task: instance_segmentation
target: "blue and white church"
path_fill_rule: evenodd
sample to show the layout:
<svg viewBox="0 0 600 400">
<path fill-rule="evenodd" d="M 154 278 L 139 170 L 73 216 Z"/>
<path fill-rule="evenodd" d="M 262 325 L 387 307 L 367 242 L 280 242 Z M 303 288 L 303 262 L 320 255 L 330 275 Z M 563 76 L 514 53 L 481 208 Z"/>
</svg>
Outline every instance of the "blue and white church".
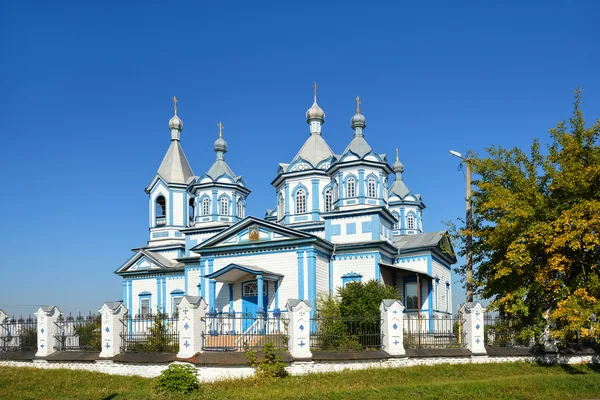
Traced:
<svg viewBox="0 0 600 400">
<path fill-rule="evenodd" d="M 219 136 L 214 143 L 215 161 L 205 172 L 195 175 L 181 146 L 182 121 L 176 113 L 170 120 L 171 143 L 155 175 L 145 189 L 148 199 L 149 240 L 145 246 L 134 248 L 132 257 L 114 272 L 122 278 L 123 303 L 132 315 L 148 315 L 157 311 L 172 314 L 184 295 L 201 296 L 207 301 L 210 311 L 218 313 L 279 313 L 289 299 L 303 299 L 315 304 L 320 293 L 336 295 L 336 290 L 349 282 L 375 280 L 395 287 L 406 308 L 405 313 L 426 313 L 433 319 L 452 314 L 451 266 L 456 260 L 446 232 L 425 232 L 422 217 L 425 206 L 420 195 L 411 191 L 403 181 L 404 165 L 399 161 L 397 148 L 395 161 L 390 167 L 387 157 L 371 148 L 365 137 L 366 122 L 357 97 L 357 109 L 351 119 L 352 135 L 346 148 L 338 155 L 327 144 L 322 130 L 326 115 L 317 103 L 315 86 L 314 104 L 305 112 L 310 134 L 290 163 L 280 163 L 273 181 L 275 208 L 267 210 L 263 218 L 245 215 L 251 192 L 243 178 L 232 171 L 226 161 L 227 144 L 223 137 L 221 123 Z"/>
</svg>

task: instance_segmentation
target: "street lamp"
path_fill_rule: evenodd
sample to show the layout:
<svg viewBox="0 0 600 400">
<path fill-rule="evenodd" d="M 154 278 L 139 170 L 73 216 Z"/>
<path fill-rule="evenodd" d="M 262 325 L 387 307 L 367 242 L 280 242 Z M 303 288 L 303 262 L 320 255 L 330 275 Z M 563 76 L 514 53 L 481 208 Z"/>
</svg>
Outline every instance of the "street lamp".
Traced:
<svg viewBox="0 0 600 400">
<path fill-rule="evenodd" d="M 466 302 L 473 302 L 473 287 L 472 252 L 472 233 L 471 235 L 472 224 L 471 189 L 471 175 L 470 158 L 464 156 L 460 153 L 451 149 L 449 153 L 453 156 L 460 158 L 466 164 L 466 227 L 467 231 L 466 240 Z"/>
</svg>

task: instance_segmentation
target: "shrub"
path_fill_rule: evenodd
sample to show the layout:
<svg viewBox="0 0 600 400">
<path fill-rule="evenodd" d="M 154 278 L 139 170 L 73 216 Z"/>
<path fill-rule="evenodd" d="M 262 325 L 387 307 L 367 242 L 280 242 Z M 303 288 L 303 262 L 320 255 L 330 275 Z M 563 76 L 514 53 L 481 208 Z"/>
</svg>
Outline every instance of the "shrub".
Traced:
<svg viewBox="0 0 600 400">
<path fill-rule="evenodd" d="M 197 378 L 197 371 L 192 365 L 187 365 L 173 364 L 163 371 L 160 376 L 156 378 L 154 385 L 154 391 L 158 394 L 169 394 L 173 393 L 188 394 L 201 390 L 201 386 Z"/>
<path fill-rule="evenodd" d="M 270 342 L 264 345 L 264 360 L 259 360 L 254 352 L 250 351 L 246 352 L 247 363 L 256 368 L 255 373 L 258 378 L 283 378 L 289 375 L 285 368 L 286 364 L 282 361 L 280 356 L 276 354 L 273 346 Z"/>
</svg>

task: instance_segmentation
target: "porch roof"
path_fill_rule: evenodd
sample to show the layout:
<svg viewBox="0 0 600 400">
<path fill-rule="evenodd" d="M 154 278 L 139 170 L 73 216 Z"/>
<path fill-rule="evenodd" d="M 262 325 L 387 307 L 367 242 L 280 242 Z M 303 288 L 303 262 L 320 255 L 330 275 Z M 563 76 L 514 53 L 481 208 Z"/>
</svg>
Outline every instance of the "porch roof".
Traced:
<svg viewBox="0 0 600 400">
<path fill-rule="evenodd" d="M 262 275 L 265 280 L 270 280 L 275 281 L 283 277 L 283 275 L 272 272 L 258 266 L 241 264 L 236 263 L 232 263 L 206 276 L 209 279 L 213 279 L 218 282 L 227 283 L 231 283 L 247 279 L 254 276 Z"/>
<path fill-rule="evenodd" d="M 407 266 L 401 266 L 397 264 L 392 264 L 381 262 L 378 264 L 381 266 L 397 269 L 405 272 L 409 272 L 420 275 L 425 276 L 429 278 L 434 279 L 434 277 L 426 272 L 427 271 L 423 271 L 406 267 Z"/>
</svg>

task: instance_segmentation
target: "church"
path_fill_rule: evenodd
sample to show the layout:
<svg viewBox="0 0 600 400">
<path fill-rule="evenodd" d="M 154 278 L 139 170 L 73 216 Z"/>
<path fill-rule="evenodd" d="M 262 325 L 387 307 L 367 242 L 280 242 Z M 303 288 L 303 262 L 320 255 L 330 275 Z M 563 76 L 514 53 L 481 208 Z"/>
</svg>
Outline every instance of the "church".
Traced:
<svg viewBox="0 0 600 400">
<path fill-rule="evenodd" d="M 421 217 L 425 206 L 420 195 L 411 191 L 403 181 L 404 166 L 399 160 L 397 148 L 395 161 L 390 167 L 386 155 L 371 148 L 365 137 L 366 119 L 360 109 L 360 98 L 350 123 L 353 133 L 346 148 L 340 153 L 334 153 L 321 133 L 326 115 L 317 103 L 315 83 L 314 102 L 305 114 L 310 134 L 295 156 L 288 162 L 280 163 L 272 182 L 275 208 L 267 209 L 263 218 L 245 215 L 251 192 L 243 178 L 232 171 L 225 159 L 228 146 L 223 137 L 221 123 L 219 136 L 214 143 L 215 161 L 203 174 L 195 175 L 181 145 L 182 121 L 177 114 L 177 99 L 169 124 L 171 142 L 157 172 L 145 188 L 148 198 L 149 239 L 147 245 L 133 249 L 133 256 L 114 272 L 122 278 L 123 303 L 132 315 L 149 316 L 157 311 L 173 314 L 183 295 L 203 296 L 212 313 L 277 314 L 284 311 L 287 299 L 304 299 L 315 305 L 321 293 L 336 295 L 336 290 L 349 282 L 375 280 L 395 287 L 407 313 L 420 313 L 432 320 L 452 314 L 451 266 L 456 259 L 446 232 L 425 232 Z"/>
</svg>

